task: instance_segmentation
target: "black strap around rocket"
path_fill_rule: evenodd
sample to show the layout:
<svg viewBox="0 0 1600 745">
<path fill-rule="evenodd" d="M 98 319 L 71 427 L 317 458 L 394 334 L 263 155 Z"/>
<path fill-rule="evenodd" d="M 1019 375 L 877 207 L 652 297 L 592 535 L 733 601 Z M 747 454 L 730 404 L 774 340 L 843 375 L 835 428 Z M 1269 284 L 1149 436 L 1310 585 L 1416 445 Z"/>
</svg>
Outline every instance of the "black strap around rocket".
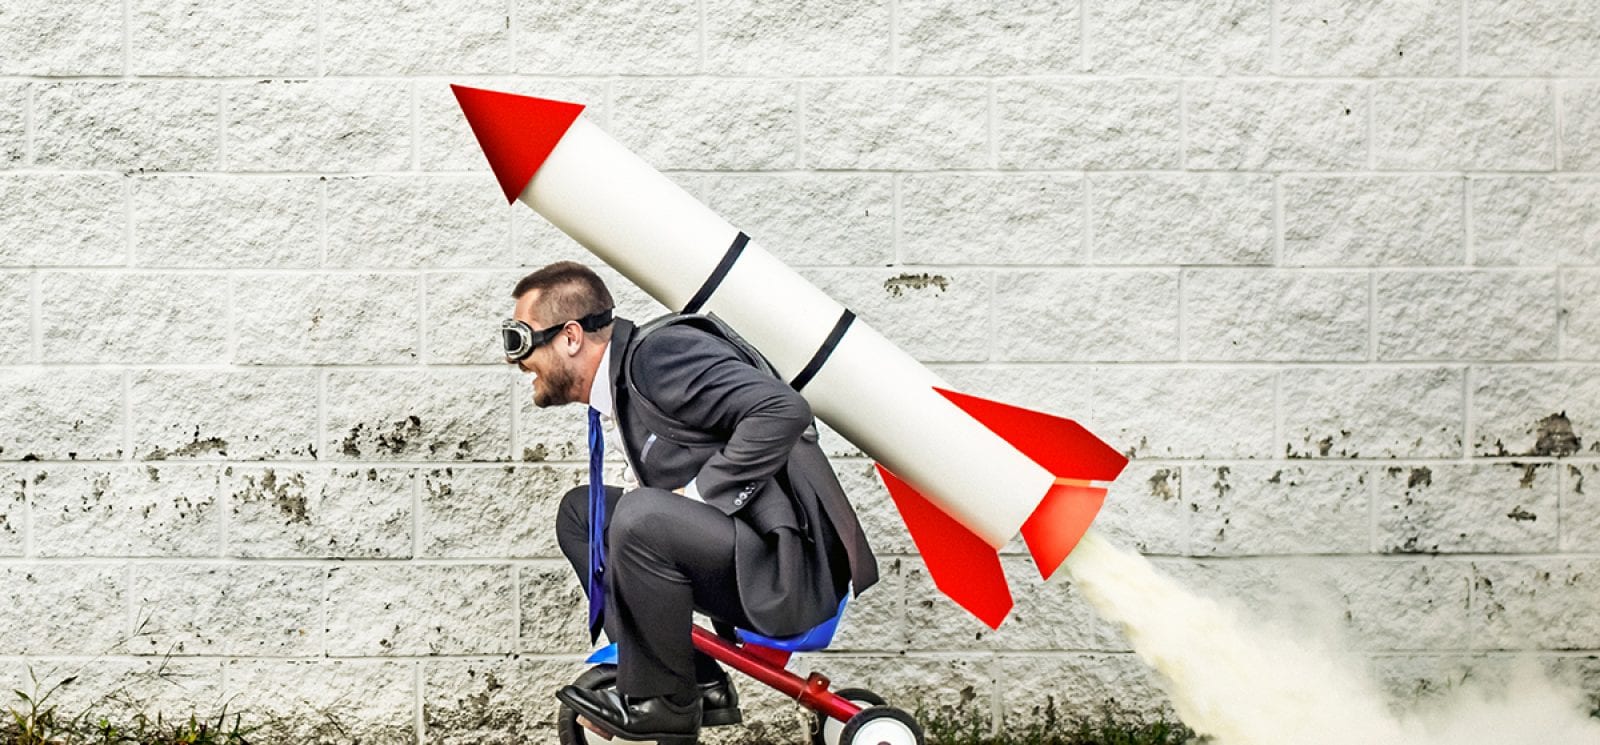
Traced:
<svg viewBox="0 0 1600 745">
<path fill-rule="evenodd" d="M 749 237 L 744 232 L 739 232 L 712 272 L 682 310 L 683 314 L 696 314 L 706 304 L 736 263 L 749 241 Z M 808 362 L 789 384 L 796 391 L 802 390 L 818 373 L 838 345 L 857 316 L 850 310 L 845 308 L 824 341 Z"/>
</svg>

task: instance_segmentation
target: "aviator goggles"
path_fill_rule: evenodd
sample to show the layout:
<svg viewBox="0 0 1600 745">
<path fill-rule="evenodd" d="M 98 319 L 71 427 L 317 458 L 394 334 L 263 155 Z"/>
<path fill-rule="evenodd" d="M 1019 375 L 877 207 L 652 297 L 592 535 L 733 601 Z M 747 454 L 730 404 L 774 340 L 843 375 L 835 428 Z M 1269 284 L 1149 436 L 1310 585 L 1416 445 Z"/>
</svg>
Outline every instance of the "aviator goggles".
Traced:
<svg viewBox="0 0 1600 745">
<path fill-rule="evenodd" d="M 519 362 L 531 355 L 534 350 L 555 338 L 569 323 L 576 323 L 586 332 L 594 332 L 610 324 L 613 320 L 612 309 L 606 309 L 572 321 L 563 322 L 541 330 L 534 330 L 527 324 L 519 320 L 511 319 L 504 320 L 501 325 L 501 335 L 504 354 L 507 362 Z"/>
</svg>

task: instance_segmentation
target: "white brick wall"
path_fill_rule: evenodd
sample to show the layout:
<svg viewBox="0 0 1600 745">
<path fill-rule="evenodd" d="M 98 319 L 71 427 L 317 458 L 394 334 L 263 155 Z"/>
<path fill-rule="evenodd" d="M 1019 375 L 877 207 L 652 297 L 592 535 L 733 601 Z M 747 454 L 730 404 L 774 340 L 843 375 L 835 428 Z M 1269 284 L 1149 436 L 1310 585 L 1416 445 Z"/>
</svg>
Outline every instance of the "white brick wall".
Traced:
<svg viewBox="0 0 1600 745">
<path fill-rule="evenodd" d="M 1075 417 L 1137 459 L 1114 488 L 1101 526 L 1203 591 L 1279 608 L 1308 579 L 1397 693 L 1414 696 L 1468 668 L 1493 676 L 1515 652 L 1600 682 L 1600 500 L 1600 21 L 1589 0 L 1257 0 L 1250 2 L 851 0 L 845 2 L 512 0 L 484 3 L 7 0 L 0 7 L 0 578 L 0 682 L 89 671 L 65 702 L 124 688 L 130 705 L 184 713 L 195 704 L 283 716 L 274 733 L 286 740 L 457 743 L 548 737 L 553 688 L 579 671 L 581 600 L 550 533 L 557 496 L 584 478 L 582 424 L 574 412 L 535 410 L 520 379 L 497 364 L 491 332 L 514 281 L 532 266 L 587 254 L 520 205 L 506 207 L 446 86 L 454 82 L 585 102 L 602 125 L 947 377 L 972 392 Z M 970 708 L 1000 727 L 1018 727 L 1049 704 L 1081 712 L 1107 697 L 1158 709 L 1162 696 L 1122 641 L 1063 583 L 1040 587 L 1020 552 L 1007 558 L 1020 602 L 1008 626 L 991 633 L 936 593 L 867 461 L 830 433 L 827 443 L 883 557 L 884 583 L 854 607 L 835 653 L 812 661 L 842 683 L 875 686 L 906 704 Z M 747 684 L 751 739 L 798 740 L 804 731 L 791 706 Z M 645 318 L 661 308 L 619 281 L 623 310 Z"/>
</svg>

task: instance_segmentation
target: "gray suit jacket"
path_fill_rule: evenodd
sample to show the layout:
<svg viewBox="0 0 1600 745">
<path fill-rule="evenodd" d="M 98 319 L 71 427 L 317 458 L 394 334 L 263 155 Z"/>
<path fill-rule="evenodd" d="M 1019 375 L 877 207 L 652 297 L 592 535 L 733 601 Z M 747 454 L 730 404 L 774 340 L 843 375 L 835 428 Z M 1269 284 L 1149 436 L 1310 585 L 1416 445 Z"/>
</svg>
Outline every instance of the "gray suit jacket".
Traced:
<svg viewBox="0 0 1600 745">
<path fill-rule="evenodd" d="M 742 606 L 757 632 L 777 636 L 801 633 L 832 616 L 848 582 L 859 595 L 877 580 L 876 564 L 855 515 L 816 440 L 816 431 L 808 403 L 788 385 L 748 364 L 730 341 L 684 324 L 664 326 L 636 341 L 634 323 L 618 318 L 613 332 L 611 373 L 619 427 L 641 485 L 675 490 L 692 480 L 705 502 L 736 519 L 735 565 Z"/>
</svg>

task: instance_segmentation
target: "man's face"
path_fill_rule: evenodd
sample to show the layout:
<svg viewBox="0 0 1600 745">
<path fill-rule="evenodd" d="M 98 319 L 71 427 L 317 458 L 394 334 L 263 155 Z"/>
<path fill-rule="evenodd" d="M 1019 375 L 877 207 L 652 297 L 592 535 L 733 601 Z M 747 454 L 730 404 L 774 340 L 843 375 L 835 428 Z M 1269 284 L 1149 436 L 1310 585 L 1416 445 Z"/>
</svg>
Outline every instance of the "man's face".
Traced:
<svg viewBox="0 0 1600 745">
<path fill-rule="evenodd" d="M 577 327 L 570 325 L 551 341 L 536 347 L 528 357 L 516 363 L 524 371 L 532 374 L 533 400 L 536 406 L 543 407 L 559 406 L 579 400 L 579 378 L 576 358 L 568 352 L 571 334 Z M 534 289 L 519 298 L 514 309 L 513 317 L 527 324 L 535 330 L 545 329 L 558 320 L 540 317 L 536 310 L 539 291 Z"/>
</svg>

